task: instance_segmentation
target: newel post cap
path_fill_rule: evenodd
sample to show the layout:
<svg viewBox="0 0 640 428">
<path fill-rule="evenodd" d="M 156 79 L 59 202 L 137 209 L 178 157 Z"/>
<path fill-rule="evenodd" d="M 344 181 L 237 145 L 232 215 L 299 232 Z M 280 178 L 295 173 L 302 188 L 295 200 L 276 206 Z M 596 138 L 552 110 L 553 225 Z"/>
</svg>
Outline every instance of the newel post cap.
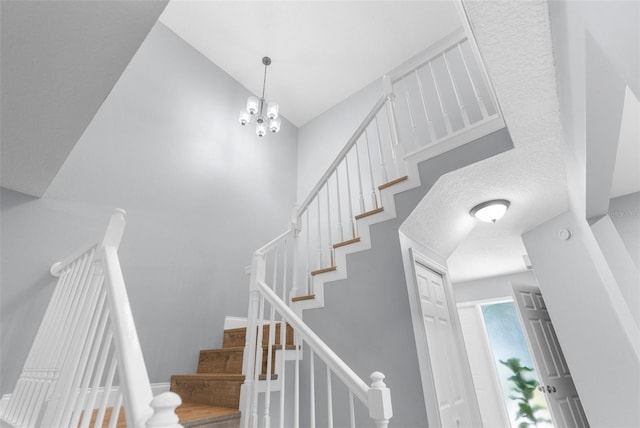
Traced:
<svg viewBox="0 0 640 428">
<path fill-rule="evenodd" d="M 390 390 L 384 382 L 385 375 L 380 372 L 375 372 L 370 375 L 372 382 L 371 387 L 368 391 L 369 416 L 374 420 L 382 422 L 387 421 L 393 416 L 391 400 L 390 394 Z"/>
<path fill-rule="evenodd" d="M 166 392 L 158 395 L 153 398 L 150 405 L 153 409 L 153 414 L 147 422 L 146 427 L 149 428 L 183 428 L 181 424 L 179 424 L 179 419 L 175 412 L 175 409 L 182 404 L 181 398 L 176 394 L 172 392 Z"/>
</svg>

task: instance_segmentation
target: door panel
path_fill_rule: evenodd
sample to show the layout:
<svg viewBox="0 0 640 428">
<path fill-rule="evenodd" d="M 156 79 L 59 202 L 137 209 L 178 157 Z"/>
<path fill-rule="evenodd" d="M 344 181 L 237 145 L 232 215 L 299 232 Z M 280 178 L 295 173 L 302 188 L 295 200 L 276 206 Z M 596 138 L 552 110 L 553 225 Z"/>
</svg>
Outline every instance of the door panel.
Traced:
<svg viewBox="0 0 640 428">
<path fill-rule="evenodd" d="M 441 422 L 441 426 L 448 427 L 471 426 L 471 419 L 468 404 L 465 398 L 464 384 L 461 377 L 461 369 L 459 351 L 455 343 L 453 329 L 442 276 L 416 262 L 415 269 L 424 326 L 426 331 L 429 354 L 434 381 Z"/>
<path fill-rule="evenodd" d="M 514 300 L 524 326 L 541 381 L 554 422 L 555 427 L 589 427 L 571 376 L 541 293 L 537 287 L 522 285 L 513 285 L 514 295 Z"/>
</svg>

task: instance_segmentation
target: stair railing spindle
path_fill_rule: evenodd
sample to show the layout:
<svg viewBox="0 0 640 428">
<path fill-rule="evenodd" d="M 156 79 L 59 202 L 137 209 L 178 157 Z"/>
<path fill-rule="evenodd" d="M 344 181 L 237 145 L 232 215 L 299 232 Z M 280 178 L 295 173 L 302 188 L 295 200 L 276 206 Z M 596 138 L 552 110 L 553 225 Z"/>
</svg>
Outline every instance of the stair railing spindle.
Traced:
<svg viewBox="0 0 640 428">
<path fill-rule="evenodd" d="M 285 364 L 286 360 L 287 343 L 286 339 L 287 329 L 287 324 L 284 316 L 281 314 L 280 340 L 280 344 L 282 347 L 282 353 L 280 369 L 278 375 L 281 387 L 280 388 L 280 413 L 279 411 L 280 418 L 280 422 L 279 427 L 284 428 L 285 408 L 285 398 L 286 380 L 285 376 L 286 370 Z"/>
<path fill-rule="evenodd" d="M 266 378 L 266 392 L 264 402 L 264 411 L 263 422 L 265 428 L 270 428 L 271 420 L 270 412 L 271 398 L 271 375 L 273 347 L 275 340 L 275 309 L 273 305 L 270 305 L 270 314 L 267 347 L 267 362 L 265 374 Z M 260 366 L 262 366 L 262 359 L 265 357 L 262 354 L 261 359 Z"/>
<path fill-rule="evenodd" d="M 85 295 L 81 300 L 81 309 L 75 311 L 73 325 L 77 326 L 72 334 L 73 338 L 69 347 L 70 352 L 72 359 L 67 362 L 67 370 L 74 370 L 64 380 L 60 385 L 61 399 L 59 405 L 50 407 L 56 407 L 59 409 L 66 409 L 65 413 L 51 409 L 56 415 L 54 421 L 53 426 L 65 426 L 69 424 L 70 412 L 73 409 L 72 400 L 76 394 L 71 393 L 78 388 L 80 373 L 82 372 L 86 358 L 83 350 L 87 335 L 87 330 L 95 331 L 97 320 L 97 316 L 92 316 L 96 311 L 96 306 L 98 302 L 99 285 L 83 287 L 86 291 Z M 91 284 L 96 283 L 96 277 L 91 277 Z"/>
<path fill-rule="evenodd" d="M 260 296 L 258 316 L 259 321 L 258 326 L 257 337 L 254 358 L 254 365 L 249 369 L 253 371 L 253 377 L 254 381 L 258 381 L 260 376 L 260 372 L 262 364 L 263 350 L 262 346 L 264 326 L 262 322 L 264 318 L 264 310 L 265 300 L 263 296 Z M 258 424 L 258 389 L 254 382 L 251 401 L 251 427 L 257 428 Z M 251 333 L 247 333 L 247 336 L 254 335 Z"/>
<path fill-rule="evenodd" d="M 476 86 L 472 77 L 463 53 L 462 49 L 462 45 L 463 41 L 457 43 L 456 46 L 459 52 L 463 65 L 466 75 L 471 85 L 473 93 L 480 109 L 483 120 L 488 117 L 488 112 L 486 107 L 485 102 L 477 90 Z"/>
<path fill-rule="evenodd" d="M 433 123 L 429 115 L 426 102 L 424 95 L 422 81 L 420 77 L 418 71 L 418 67 L 414 71 L 418 86 L 418 91 L 420 95 L 421 102 L 427 122 L 427 126 L 429 133 L 430 138 L 432 143 L 436 141 L 437 139 L 433 125 Z"/>
<path fill-rule="evenodd" d="M 110 414 L 109 428 L 116 428 L 117 426 L 118 418 L 121 410 L 123 398 L 123 396 L 121 392 L 120 391 L 117 395 L 116 400 L 112 409 L 111 416 Z"/>
<path fill-rule="evenodd" d="M 84 413 L 81 428 L 88 428 L 93 410 L 97 399 L 98 390 L 104 373 L 104 371 L 111 346 L 113 337 L 113 332 L 109 327 L 104 343 L 97 368 L 94 375 L 93 383 L 91 387 L 91 394 L 84 409 Z"/>
<path fill-rule="evenodd" d="M 383 154 L 381 138 L 379 124 L 377 114 L 374 119 L 376 131 L 376 136 L 378 153 L 380 164 L 381 171 L 382 173 L 383 183 L 387 183 L 389 181 L 387 173 L 384 159 Z"/>
<path fill-rule="evenodd" d="M 100 348 L 106 329 L 109 316 L 109 312 L 104 303 L 106 296 L 103 290 L 101 298 L 101 302 L 98 304 L 97 311 L 101 314 L 99 322 L 95 331 L 90 331 L 86 345 L 87 362 L 85 366 L 84 374 L 80 383 L 79 390 L 80 393 L 76 402 L 76 408 L 72 418 L 71 426 L 78 426 L 79 420 L 84 403 L 87 397 L 88 389 L 94 371 Z"/>
<path fill-rule="evenodd" d="M 378 205 L 377 196 L 375 189 L 375 183 L 373 174 L 373 170 L 370 152 L 368 134 L 368 129 L 365 129 L 365 144 L 368 164 L 369 168 L 369 172 L 371 183 L 371 194 L 373 209 L 378 209 Z"/>
<path fill-rule="evenodd" d="M 97 427 L 103 427 L 104 419 L 108 403 L 109 397 L 111 392 L 116 371 L 117 367 L 117 360 L 115 352 L 111 354 L 111 360 L 104 386 L 102 399 L 99 407 L 94 426 Z"/>
<path fill-rule="evenodd" d="M 334 266 L 335 264 L 333 250 L 332 230 L 331 217 L 331 211 L 330 192 L 330 188 L 328 180 L 326 186 L 327 208 L 327 224 L 328 246 L 328 254 L 330 262 L 330 266 Z"/>
<path fill-rule="evenodd" d="M 88 329 L 82 329 L 73 346 L 78 349 L 82 349 L 79 360 L 74 366 L 77 368 L 74 374 L 72 382 L 66 391 L 67 399 L 67 405 L 61 406 L 66 410 L 62 417 L 62 421 L 59 426 L 77 426 L 77 422 L 72 419 L 79 401 L 81 401 L 81 394 L 76 394 L 84 380 L 89 374 L 90 357 L 92 356 L 93 340 L 100 328 L 104 328 L 103 323 L 107 321 L 103 314 L 104 304 L 106 297 L 105 293 L 101 292 L 97 296 L 97 301 L 94 302 L 94 296 L 92 296 L 90 301 L 92 306 L 91 310 L 86 312 L 86 316 L 82 318 L 87 320 Z"/>
<path fill-rule="evenodd" d="M 432 61 L 429 61 L 428 63 L 431 75 L 433 80 L 434 86 L 439 104 L 443 117 L 447 131 L 447 135 L 452 134 L 452 126 L 449 117 L 445 108 L 441 97 L 439 88 L 434 70 L 432 65 Z"/>
<path fill-rule="evenodd" d="M 470 122 L 466 109 L 458 93 L 455 80 L 451 72 L 451 68 L 446 53 L 448 51 L 443 51 L 442 55 L 445 65 L 446 71 L 447 69 L 447 74 L 452 86 L 455 98 L 462 116 L 463 120 L 464 127 L 469 126 Z"/>
<path fill-rule="evenodd" d="M 347 187 L 348 211 L 350 225 L 351 231 L 351 239 L 355 239 L 357 235 L 356 234 L 356 230 L 355 226 L 356 224 L 353 212 L 353 206 L 351 189 L 350 176 L 348 156 L 345 156 L 346 179 Z"/>
<path fill-rule="evenodd" d="M 358 143 L 356 142 L 355 146 L 356 160 L 357 169 L 358 185 L 359 193 L 360 213 L 365 213 L 365 202 L 363 192 L 362 178 L 360 158 L 359 154 Z M 355 222 L 355 216 L 353 221 Z M 365 132 L 366 133 L 366 129 Z"/>
<path fill-rule="evenodd" d="M 326 370 L 327 394 L 327 418 L 328 428 L 333 428 L 333 404 L 332 395 L 331 376 L 331 372 L 329 367 L 327 365 Z"/>
<path fill-rule="evenodd" d="M 336 190 L 337 206 L 338 224 L 339 242 L 344 242 L 344 236 L 342 218 L 341 208 L 340 187 L 339 170 L 339 166 L 335 170 L 336 180 Z"/>
<path fill-rule="evenodd" d="M 391 79 L 387 74 L 383 78 L 383 85 L 386 98 L 385 108 L 386 106 L 387 119 L 390 142 L 390 148 L 393 162 L 396 168 L 397 178 L 401 177 L 404 171 L 401 167 L 400 161 L 403 160 L 404 152 L 403 147 L 400 143 L 400 139 L 398 135 L 395 108 L 395 100 L 396 96 L 393 90 L 393 85 Z"/>
<path fill-rule="evenodd" d="M 294 424 L 294 428 L 299 428 L 300 424 L 300 361 L 303 352 L 301 340 L 298 334 L 294 331 L 294 340 L 296 356 L 294 363 L 294 415 L 293 420 Z"/>
<path fill-rule="evenodd" d="M 306 264 L 305 268 L 306 282 L 307 295 L 310 295 L 312 292 L 312 281 L 310 263 L 310 256 L 311 252 L 310 245 L 310 239 L 309 210 L 306 210 L 305 215 L 306 219 L 305 224 L 306 251 Z M 294 265 L 294 269 L 296 268 Z"/>
<path fill-rule="evenodd" d="M 310 346 L 310 407 L 310 427 L 315 428 L 315 419 L 316 421 L 315 412 L 315 382 L 314 351 Z"/>
<path fill-rule="evenodd" d="M 317 201 L 317 220 L 318 242 L 318 262 L 317 269 L 322 269 L 323 267 L 322 233 L 321 218 L 320 195 L 319 193 L 316 199 Z"/>
<path fill-rule="evenodd" d="M 354 398 L 353 392 L 349 390 L 349 406 L 350 426 L 352 428 L 356 428 L 355 419 Z"/>
</svg>

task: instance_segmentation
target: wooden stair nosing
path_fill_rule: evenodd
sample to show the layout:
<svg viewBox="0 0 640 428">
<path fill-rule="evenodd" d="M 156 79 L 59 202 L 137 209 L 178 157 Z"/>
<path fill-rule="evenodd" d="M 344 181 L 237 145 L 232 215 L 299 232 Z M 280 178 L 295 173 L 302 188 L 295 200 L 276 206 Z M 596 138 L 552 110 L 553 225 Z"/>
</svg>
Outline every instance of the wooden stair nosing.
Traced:
<svg viewBox="0 0 640 428">
<path fill-rule="evenodd" d="M 359 242 L 360 242 L 360 237 L 356 237 L 349 240 L 344 241 L 334 244 L 333 245 L 334 250 L 335 249 L 352 244 Z"/>
<path fill-rule="evenodd" d="M 315 294 L 311 294 L 309 295 L 297 296 L 292 298 L 291 301 L 294 302 L 302 301 L 306 300 L 310 300 L 315 299 Z"/>
<path fill-rule="evenodd" d="M 403 176 L 398 178 L 378 186 L 378 189 L 381 191 L 394 185 L 404 181 L 408 180 L 408 176 Z"/>
<path fill-rule="evenodd" d="M 329 267 L 320 269 L 310 272 L 310 275 L 314 276 L 317 275 L 334 271 L 337 269 L 337 266 L 331 266 Z"/>
<path fill-rule="evenodd" d="M 384 207 L 381 207 L 374 209 L 360 214 L 355 216 L 355 219 L 358 220 L 384 211 Z"/>
</svg>

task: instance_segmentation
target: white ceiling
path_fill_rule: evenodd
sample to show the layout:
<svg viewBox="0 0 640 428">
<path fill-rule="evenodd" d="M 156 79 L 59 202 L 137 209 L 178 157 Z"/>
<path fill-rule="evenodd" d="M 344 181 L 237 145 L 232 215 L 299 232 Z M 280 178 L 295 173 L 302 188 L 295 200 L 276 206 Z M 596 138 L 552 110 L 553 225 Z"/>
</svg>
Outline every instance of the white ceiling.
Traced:
<svg viewBox="0 0 640 428">
<path fill-rule="evenodd" d="M 302 125 L 370 83 L 436 41 L 457 29 L 461 25 L 453 1 L 217 1 L 171 0 L 159 20 L 252 92 L 258 95 L 262 92 L 263 70 L 261 58 L 268 55 L 273 59 L 267 76 L 266 99 L 279 102 L 281 114 L 297 126 Z"/>
</svg>

